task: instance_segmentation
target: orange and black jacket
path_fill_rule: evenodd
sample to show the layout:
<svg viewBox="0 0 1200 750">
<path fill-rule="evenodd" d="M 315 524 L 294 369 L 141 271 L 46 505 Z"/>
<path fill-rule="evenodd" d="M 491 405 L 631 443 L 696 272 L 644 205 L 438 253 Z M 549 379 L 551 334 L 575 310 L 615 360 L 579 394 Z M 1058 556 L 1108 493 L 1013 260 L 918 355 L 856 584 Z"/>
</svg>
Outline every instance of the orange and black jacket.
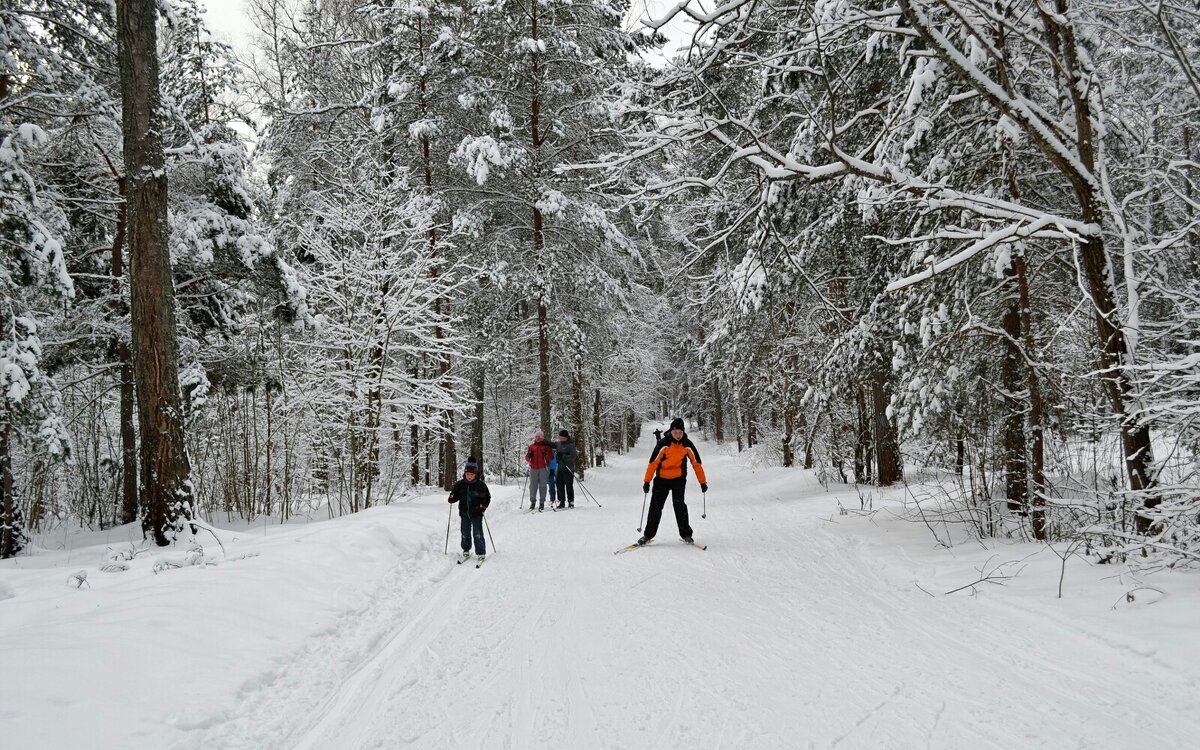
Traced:
<svg viewBox="0 0 1200 750">
<path fill-rule="evenodd" d="M 707 484 L 705 474 L 698 451 L 689 439 L 685 437 L 679 441 L 669 434 L 656 445 L 652 454 L 643 480 L 648 483 L 655 477 L 667 480 L 686 478 L 687 470 L 686 463 L 690 462 L 696 473 L 697 478 L 701 484 Z"/>
</svg>

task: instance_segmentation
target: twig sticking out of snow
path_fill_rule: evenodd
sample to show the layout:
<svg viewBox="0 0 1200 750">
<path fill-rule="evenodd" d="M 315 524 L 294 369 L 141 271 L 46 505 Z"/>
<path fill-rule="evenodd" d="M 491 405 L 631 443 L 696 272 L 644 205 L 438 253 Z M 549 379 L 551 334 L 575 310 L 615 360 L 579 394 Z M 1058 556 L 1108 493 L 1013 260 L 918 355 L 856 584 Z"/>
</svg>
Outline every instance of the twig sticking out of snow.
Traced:
<svg viewBox="0 0 1200 750">
<path fill-rule="evenodd" d="M 118 563 L 130 561 L 143 554 L 149 551 L 146 547 L 139 548 L 130 542 L 127 549 L 123 548 L 119 549 L 111 547 L 107 548 L 105 554 L 106 560 L 110 563 Z"/>
<path fill-rule="evenodd" d="M 995 585 L 1004 585 L 1004 582 L 1013 578 L 1021 571 L 1013 574 L 1005 574 L 1001 572 L 1004 567 L 1012 562 L 1001 563 L 997 565 L 989 572 L 987 570 L 987 562 L 982 566 L 979 570 L 980 574 L 980 578 L 975 581 L 953 589 L 944 593 L 943 595 L 949 595 L 967 589 L 971 589 L 975 594 L 975 587 L 982 583 L 991 583 Z M 989 558 L 989 562 L 993 558 Z"/>
<path fill-rule="evenodd" d="M 221 541 L 214 528 L 202 520 L 194 518 L 189 521 L 195 527 L 197 527 L 209 532 L 217 542 L 222 551 L 222 557 L 226 556 L 226 551 Z"/>
<path fill-rule="evenodd" d="M 168 570 L 207 564 L 216 565 L 216 561 L 207 561 L 203 547 L 193 544 L 183 556 L 170 558 L 163 558 L 155 562 L 152 569 L 155 574 Z"/>
<path fill-rule="evenodd" d="M 67 585 L 73 585 L 77 588 L 81 588 L 86 584 L 90 589 L 90 584 L 87 579 L 88 578 L 88 574 L 86 570 L 79 570 L 72 574 L 67 581 Z"/>
<path fill-rule="evenodd" d="M 1112 605 L 1111 609 L 1115 611 L 1122 600 L 1128 603 L 1132 603 L 1136 601 L 1136 597 L 1134 596 L 1134 592 L 1143 591 L 1151 591 L 1160 595 L 1159 597 L 1146 602 L 1147 606 L 1151 605 L 1161 600 L 1167 596 L 1166 592 L 1158 588 L 1147 586 L 1139 586 L 1129 590 L 1119 599 Z"/>
</svg>

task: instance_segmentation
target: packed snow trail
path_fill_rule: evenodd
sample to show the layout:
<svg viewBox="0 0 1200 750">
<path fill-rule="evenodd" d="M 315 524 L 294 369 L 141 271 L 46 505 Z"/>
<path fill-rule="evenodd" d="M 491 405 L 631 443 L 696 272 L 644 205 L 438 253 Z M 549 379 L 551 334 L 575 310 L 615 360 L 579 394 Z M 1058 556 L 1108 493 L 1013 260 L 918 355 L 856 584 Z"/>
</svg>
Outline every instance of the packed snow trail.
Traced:
<svg viewBox="0 0 1200 750">
<path fill-rule="evenodd" d="M 574 511 L 518 514 L 516 490 L 497 487 L 489 518 L 498 546 L 485 567 L 456 566 L 457 523 L 451 531 L 451 556 L 427 561 L 428 581 L 383 583 L 369 612 L 341 623 L 272 676 L 245 688 L 237 715 L 199 720 L 180 747 L 278 748 L 989 748 L 1194 747 L 1200 731 L 1196 674 L 1058 619 L 985 597 L 932 597 L 888 573 L 859 537 L 830 521 L 832 499 L 806 472 L 774 470 L 755 475 L 716 446 L 700 445 L 711 484 L 707 520 L 701 518 L 701 495 L 693 480 L 687 493 L 697 542 L 711 545 L 706 553 L 679 544 L 669 502 L 656 544 L 614 557 L 613 552 L 637 538 L 641 475 L 649 448 L 641 444 L 630 457 L 610 457 L 610 467 L 589 472 L 585 483 L 604 505 L 601 510 L 577 489 Z"/>
</svg>

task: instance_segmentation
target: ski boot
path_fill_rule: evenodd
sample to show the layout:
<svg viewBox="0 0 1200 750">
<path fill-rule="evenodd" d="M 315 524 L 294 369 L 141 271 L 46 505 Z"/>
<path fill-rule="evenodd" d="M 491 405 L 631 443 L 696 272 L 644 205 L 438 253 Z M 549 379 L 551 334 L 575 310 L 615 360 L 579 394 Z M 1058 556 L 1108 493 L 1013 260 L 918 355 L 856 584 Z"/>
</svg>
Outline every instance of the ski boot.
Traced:
<svg viewBox="0 0 1200 750">
<path fill-rule="evenodd" d="M 692 536 L 690 536 L 680 538 L 686 544 L 690 545 L 694 545 L 694 540 Z"/>
<path fill-rule="evenodd" d="M 644 546 L 649 543 L 653 539 L 649 539 L 643 536 L 637 540 L 636 544 L 639 546 Z"/>
</svg>

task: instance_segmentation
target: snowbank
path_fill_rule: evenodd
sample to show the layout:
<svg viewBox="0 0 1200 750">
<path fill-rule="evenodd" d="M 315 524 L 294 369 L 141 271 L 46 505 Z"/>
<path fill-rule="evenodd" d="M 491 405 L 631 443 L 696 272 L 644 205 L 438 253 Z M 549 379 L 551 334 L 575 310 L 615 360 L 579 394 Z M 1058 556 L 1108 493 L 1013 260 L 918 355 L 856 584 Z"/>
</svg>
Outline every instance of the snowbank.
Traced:
<svg viewBox="0 0 1200 750">
<path fill-rule="evenodd" d="M 207 564 L 154 572 L 156 563 L 183 558 L 187 547 L 151 551 L 128 561 L 125 572 L 101 572 L 110 550 L 127 551 L 138 534 L 130 527 L 71 535 L 59 540 L 67 549 L 41 552 L 0 563 L 0 652 L 7 676 L 0 688 L 0 735 L 8 748 L 103 748 L 160 746 L 176 732 L 217 720 L 237 707 L 240 694 L 270 679 L 309 639 L 337 628 L 340 621 L 359 619 L 379 585 L 405 586 L 446 572 L 451 564 L 441 554 L 447 507 L 441 494 L 400 505 L 381 507 L 332 521 L 219 530 L 225 554 L 207 533 L 200 533 Z M 81 586 L 74 577 L 79 570 L 87 575 Z"/>
</svg>

